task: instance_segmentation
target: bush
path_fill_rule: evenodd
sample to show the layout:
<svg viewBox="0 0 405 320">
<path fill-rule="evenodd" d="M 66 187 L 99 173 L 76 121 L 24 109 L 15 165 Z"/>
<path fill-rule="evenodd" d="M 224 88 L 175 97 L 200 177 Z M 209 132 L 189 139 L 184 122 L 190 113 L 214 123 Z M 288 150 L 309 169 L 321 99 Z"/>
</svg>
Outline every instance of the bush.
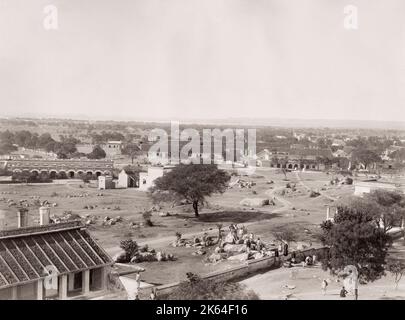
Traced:
<svg viewBox="0 0 405 320">
<path fill-rule="evenodd" d="M 153 226 L 153 222 L 151 221 L 152 215 L 153 214 L 149 211 L 145 211 L 142 215 L 143 218 L 146 225 L 149 226 Z"/>
<path fill-rule="evenodd" d="M 320 193 L 315 191 L 311 191 L 309 196 L 312 198 L 314 198 L 320 196 Z"/>
<path fill-rule="evenodd" d="M 346 177 L 345 182 L 345 184 L 350 185 L 354 184 L 353 183 L 353 179 L 349 177 Z"/>
<path fill-rule="evenodd" d="M 120 243 L 120 248 L 124 250 L 127 256 L 127 260 L 129 260 L 136 254 L 138 250 L 138 246 L 137 242 L 131 239 L 126 239 L 128 240 L 122 240 Z"/>
<path fill-rule="evenodd" d="M 260 298 L 252 290 L 246 291 L 245 286 L 235 282 L 217 281 L 209 279 L 201 279 L 199 276 L 192 273 L 187 273 L 188 280 L 183 282 L 169 294 L 160 296 L 161 299 L 180 300 L 257 300 Z"/>
</svg>

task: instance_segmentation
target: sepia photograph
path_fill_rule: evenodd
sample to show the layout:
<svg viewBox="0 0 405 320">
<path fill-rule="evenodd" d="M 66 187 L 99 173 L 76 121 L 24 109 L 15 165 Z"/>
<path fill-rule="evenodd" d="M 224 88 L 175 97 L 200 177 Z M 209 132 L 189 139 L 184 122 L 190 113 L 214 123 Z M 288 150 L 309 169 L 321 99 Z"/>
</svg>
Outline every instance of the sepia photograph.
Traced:
<svg viewBox="0 0 405 320">
<path fill-rule="evenodd" d="M 113 300 L 134 306 L 146 299 L 155 319 L 252 316 L 253 304 L 281 300 L 351 301 L 360 300 L 405 300 L 405 138 L 405 1 L 399 0 L 0 0 L 0 300 Z M 186 302 L 199 300 L 198 308 Z"/>
</svg>

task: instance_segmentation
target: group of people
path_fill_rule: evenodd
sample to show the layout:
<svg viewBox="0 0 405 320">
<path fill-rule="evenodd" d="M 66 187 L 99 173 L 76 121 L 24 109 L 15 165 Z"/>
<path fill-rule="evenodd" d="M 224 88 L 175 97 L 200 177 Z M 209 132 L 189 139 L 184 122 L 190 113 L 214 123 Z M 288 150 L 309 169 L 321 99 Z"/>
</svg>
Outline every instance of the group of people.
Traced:
<svg viewBox="0 0 405 320">
<path fill-rule="evenodd" d="M 285 265 L 283 266 L 290 268 L 294 266 L 299 266 L 306 267 L 314 265 L 316 262 L 316 255 L 310 256 L 306 256 L 304 260 L 300 263 L 298 263 L 296 257 L 296 253 L 294 252 L 291 253 L 291 258 L 283 264 Z M 287 254 L 285 255 L 288 255 L 288 251 Z"/>
<path fill-rule="evenodd" d="M 259 237 L 255 238 L 253 233 L 248 233 L 247 228 L 244 226 L 240 227 L 236 224 L 231 224 L 229 227 L 229 232 L 224 239 L 221 235 L 220 244 L 221 246 L 225 246 L 227 244 L 242 244 L 246 245 L 247 249 L 251 250 L 260 251 L 265 249 L 265 245 Z"/>
<path fill-rule="evenodd" d="M 133 300 L 140 300 L 139 295 L 141 280 L 140 272 L 137 272 L 136 276 L 135 277 L 136 285 L 136 289 L 135 293 L 133 297 L 128 296 L 128 299 Z M 156 300 L 157 298 L 157 294 L 155 286 L 154 288 L 152 288 L 150 295 L 150 300 Z"/>
<path fill-rule="evenodd" d="M 157 293 L 155 288 L 154 287 L 151 291 L 150 296 L 150 300 L 157 300 Z M 139 297 L 139 293 L 136 293 L 135 295 L 135 299 L 133 300 L 140 300 Z"/>
<path fill-rule="evenodd" d="M 323 279 L 321 285 L 322 291 L 324 296 L 325 294 L 326 296 L 326 292 L 328 285 L 328 281 L 325 279 Z M 339 295 L 341 298 L 345 298 L 348 293 L 349 293 L 343 285 L 340 291 Z"/>
</svg>

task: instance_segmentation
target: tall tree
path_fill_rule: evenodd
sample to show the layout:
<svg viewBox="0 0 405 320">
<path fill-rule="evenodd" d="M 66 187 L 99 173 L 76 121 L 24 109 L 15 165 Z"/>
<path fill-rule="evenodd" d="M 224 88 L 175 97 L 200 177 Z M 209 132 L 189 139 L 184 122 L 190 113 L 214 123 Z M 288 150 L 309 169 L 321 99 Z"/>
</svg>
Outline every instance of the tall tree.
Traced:
<svg viewBox="0 0 405 320">
<path fill-rule="evenodd" d="M 14 145 L 9 141 L 0 141 L 0 154 L 8 154 L 13 151 L 17 150 L 17 147 Z"/>
<path fill-rule="evenodd" d="M 150 190 L 150 194 L 153 199 L 159 201 L 165 201 L 175 199 L 183 200 L 184 199 L 192 203 L 195 215 L 197 218 L 199 215 L 199 205 L 205 203 L 205 198 L 210 196 L 215 193 L 223 193 L 226 189 L 231 176 L 226 172 L 217 168 L 217 165 L 211 164 L 180 164 L 170 171 L 166 173 L 161 177 L 155 180 L 154 185 Z"/>
<path fill-rule="evenodd" d="M 92 152 L 87 155 L 88 159 L 101 159 L 106 157 L 106 153 L 99 145 L 95 145 L 92 151 Z"/>
<path fill-rule="evenodd" d="M 366 282 L 376 280 L 384 274 L 384 265 L 386 262 L 387 251 L 392 241 L 389 235 L 384 232 L 375 222 L 376 207 L 374 206 L 375 202 L 360 198 L 352 201 L 348 204 L 338 206 L 337 214 L 334 217 L 334 222 L 329 221 L 322 223 L 321 227 L 323 231 L 321 239 L 324 245 L 330 246 L 329 255 L 322 261 L 324 269 L 329 269 L 335 274 L 343 270 L 346 265 L 354 265 L 358 268 L 360 279 Z"/>
<path fill-rule="evenodd" d="M 125 145 L 121 152 L 126 155 L 130 156 L 131 158 L 131 162 L 133 165 L 134 161 L 134 158 L 142 153 L 140 145 L 133 143 L 129 143 Z"/>
<path fill-rule="evenodd" d="M 380 156 L 374 151 L 369 149 L 361 148 L 353 151 L 352 156 L 352 161 L 363 164 L 366 170 L 371 164 L 372 164 L 381 162 L 382 160 Z"/>
<path fill-rule="evenodd" d="M 366 201 L 373 203 L 373 210 L 375 217 L 376 222 L 383 230 L 386 233 L 391 229 L 396 226 L 400 226 L 403 219 L 405 215 L 405 199 L 403 194 L 394 191 L 380 190 L 375 190 L 365 196 Z"/>
</svg>

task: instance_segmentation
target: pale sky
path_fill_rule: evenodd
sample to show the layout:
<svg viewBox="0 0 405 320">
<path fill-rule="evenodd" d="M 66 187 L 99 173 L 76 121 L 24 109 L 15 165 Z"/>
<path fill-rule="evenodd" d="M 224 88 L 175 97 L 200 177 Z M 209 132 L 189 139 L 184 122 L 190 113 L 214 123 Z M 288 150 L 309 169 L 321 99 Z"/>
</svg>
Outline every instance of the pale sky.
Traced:
<svg viewBox="0 0 405 320">
<path fill-rule="evenodd" d="M 158 118 L 184 119 L 189 118 L 224 118 L 228 117 L 381 120 L 405 120 L 405 1 L 397 0 L 122 0 L 0 0 L 0 115 L 67 115 L 108 116 L 131 119 Z M 51 4 L 58 8 L 58 30 L 47 30 L 43 27 L 44 7 Z M 358 7 L 358 30 L 344 29 L 344 7 L 350 4 Z"/>
</svg>

